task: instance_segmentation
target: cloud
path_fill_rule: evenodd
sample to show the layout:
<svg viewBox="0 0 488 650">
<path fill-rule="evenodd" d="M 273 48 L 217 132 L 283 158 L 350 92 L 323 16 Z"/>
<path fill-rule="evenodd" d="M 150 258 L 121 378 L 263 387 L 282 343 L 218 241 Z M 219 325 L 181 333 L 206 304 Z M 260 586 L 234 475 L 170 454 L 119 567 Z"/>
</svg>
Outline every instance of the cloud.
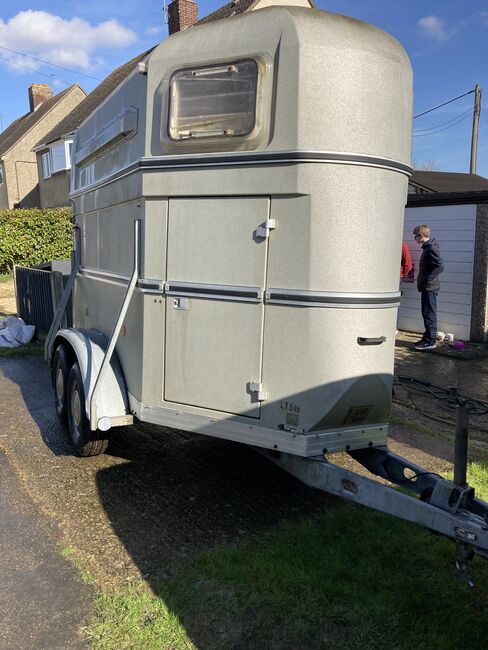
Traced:
<svg viewBox="0 0 488 650">
<path fill-rule="evenodd" d="M 420 19 L 417 23 L 417 25 L 423 34 L 433 38 L 438 41 L 442 41 L 447 40 L 450 36 L 445 27 L 445 21 L 441 18 L 435 15 L 431 15 Z"/>
<path fill-rule="evenodd" d="M 152 26 L 146 29 L 145 31 L 145 35 L 151 36 L 161 34 L 163 31 L 163 27 L 162 25 L 160 26 Z"/>
<path fill-rule="evenodd" d="M 0 46 L 27 53 L 42 59 L 67 67 L 74 67 L 87 71 L 93 66 L 93 54 L 99 49 L 123 48 L 136 41 L 136 34 L 112 18 L 93 26 L 85 20 L 76 17 L 68 20 L 44 11 L 27 10 L 18 13 L 5 23 L 0 17 Z M 38 62 L 11 53 L 6 50 L 0 50 L 1 55 L 15 63 L 22 63 L 36 69 L 40 67 Z"/>
</svg>

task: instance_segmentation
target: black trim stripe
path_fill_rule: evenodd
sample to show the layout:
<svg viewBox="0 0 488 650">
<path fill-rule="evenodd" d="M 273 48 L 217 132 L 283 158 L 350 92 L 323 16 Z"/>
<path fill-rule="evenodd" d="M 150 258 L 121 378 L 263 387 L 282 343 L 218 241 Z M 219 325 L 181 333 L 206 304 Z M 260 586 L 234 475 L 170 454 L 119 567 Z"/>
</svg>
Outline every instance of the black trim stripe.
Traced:
<svg viewBox="0 0 488 650">
<path fill-rule="evenodd" d="M 247 298 L 258 300 L 260 299 L 259 292 L 254 289 L 245 290 L 245 289 L 220 288 L 210 287 L 203 287 L 176 285 L 172 285 L 168 283 L 165 291 L 168 295 L 193 294 L 212 296 L 221 296 Z"/>
<path fill-rule="evenodd" d="M 395 306 L 400 303 L 400 294 L 380 295 L 334 295 L 301 291 L 288 292 L 284 290 L 272 289 L 264 293 L 262 289 L 250 287 L 240 287 L 224 286 L 187 284 L 172 282 L 166 283 L 163 290 L 157 281 L 150 281 L 141 278 L 137 284 L 138 288 L 171 296 L 186 296 L 231 299 L 239 299 L 269 303 L 286 304 L 354 306 L 382 305 Z M 89 277 L 125 285 L 130 279 L 115 274 L 80 268 L 80 274 Z"/>
<path fill-rule="evenodd" d="M 163 293 L 160 282 L 150 282 L 146 280 L 138 280 L 137 285 L 137 287 L 142 289 L 156 291 L 161 291 L 161 293 Z"/>
<path fill-rule="evenodd" d="M 412 169 L 409 165 L 390 159 L 359 154 L 332 152 L 302 151 L 291 151 L 287 152 L 245 152 L 233 155 L 211 155 L 198 157 L 194 156 L 170 156 L 162 158 L 146 159 L 139 161 L 142 168 L 186 167 L 211 166 L 216 165 L 220 166 L 225 165 L 276 163 L 315 162 L 327 162 L 352 163 L 385 167 L 391 168 L 402 172 L 411 175 Z"/>
<path fill-rule="evenodd" d="M 286 302 L 319 303 L 317 304 L 337 304 L 360 305 L 379 304 L 377 305 L 389 304 L 399 304 L 399 297 L 392 296 L 386 297 L 351 297 L 346 295 L 342 296 L 326 296 L 318 294 L 291 294 L 272 292 L 272 291 L 267 294 L 267 302 L 273 301 Z"/>
<path fill-rule="evenodd" d="M 245 152 L 230 155 L 210 154 L 206 156 L 196 155 L 165 156 L 156 158 L 143 158 L 89 185 L 77 189 L 69 195 L 72 197 L 93 190 L 139 170 L 175 169 L 188 168 L 201 168 L 264 164 L 280 164 L 306 162 L 356 164 L 389 169 L 411 176 L 413 169 L 407 164 L 390 159 L 360 154 L 331 152 L 303 151 L 288 151 L 284 152 Z"/>
</svg>

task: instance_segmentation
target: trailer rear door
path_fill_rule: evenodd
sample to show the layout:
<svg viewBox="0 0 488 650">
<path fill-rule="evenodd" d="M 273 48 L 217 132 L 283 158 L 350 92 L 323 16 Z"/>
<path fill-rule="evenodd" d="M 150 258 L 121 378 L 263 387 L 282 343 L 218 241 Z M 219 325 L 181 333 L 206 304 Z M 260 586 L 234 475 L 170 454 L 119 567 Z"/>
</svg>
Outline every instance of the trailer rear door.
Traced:
<svg viewBox="0 0 488 650">
<path fill-rule="evenodd" d="M 269 197 L 170 198 L 168 212 L 167 291 L 164 400 L 256 418 L 260 415 L 260 405 L 254 388 L 261 382 L 264 310 L 263 297 L 265 282 L 268 239 L 257 231 L 269 217 Z"/>
</svg>

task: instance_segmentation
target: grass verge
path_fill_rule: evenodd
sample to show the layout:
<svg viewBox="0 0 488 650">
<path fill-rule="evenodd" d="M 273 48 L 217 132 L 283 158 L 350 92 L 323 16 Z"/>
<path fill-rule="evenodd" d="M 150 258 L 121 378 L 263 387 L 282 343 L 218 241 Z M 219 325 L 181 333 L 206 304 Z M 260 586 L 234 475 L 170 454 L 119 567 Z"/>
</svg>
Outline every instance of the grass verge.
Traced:
<svg viewBox="0 0 488 650">
<path fill-rule="evenodd" d="M 316 517 L 280 526 L 256 541 L 218 549 L 201 555 L 171 579 L 160 581 L 148 579 L 152 593 L 137 584 L 112 594 L 101 594 L 95 603 L 97 615 L 84 632 L 94 647 L 102 649 L 173 649 L 226 650 L 233 648 L 283 650 L 299 648 L 382 648 L 448 650 L 463 647 L 479 647 L 480 640 L 488 636 L 488 620 L 478 593 L 459 577 L 454 568 L 455 546 L 451 541 L 431 534 L 422 528 L 370 510 L 345 505 Z M 469 478 L 481 498 L 488 499 L 488 464 L 477 463 L 470 466 Z M 473 566 L 479 588 L 488 590 L 488 563 L 476 557 Z"/>
<path fill-rule="evenodd" d="M 4 273 L 0 273 L 0 283 L 4 282 L 11 281 L 13 277 L 12 274 Z"/>
<path fill-rule="evenodd" d="M 44 349 L 44 344 L 37 342 L 31 342 L 26 345 L 15 348 L 4 348 L 0 347 L 0 358 L 23 358 L 29 356 L 42 356 Z"/>
<path fill-rule="evenodd" d="M 442 431 L 425 426 L 421 424 L 417 421 L 413 419 L 402 418 L 395 416 L 390 416 L 390 423 L 400 426 L 407 429 L 418 431 L 422 433 L 425 433 L 433 437 L 440 438 L 446 440 L 451 440 L 454 438 L 454 434 L 450 434 L 444 431 Z M 453 425 L 455 425 L 455 421 L 453 421 Z M 446 427 L 450 425 L 446 423 Z"/>
</svg>

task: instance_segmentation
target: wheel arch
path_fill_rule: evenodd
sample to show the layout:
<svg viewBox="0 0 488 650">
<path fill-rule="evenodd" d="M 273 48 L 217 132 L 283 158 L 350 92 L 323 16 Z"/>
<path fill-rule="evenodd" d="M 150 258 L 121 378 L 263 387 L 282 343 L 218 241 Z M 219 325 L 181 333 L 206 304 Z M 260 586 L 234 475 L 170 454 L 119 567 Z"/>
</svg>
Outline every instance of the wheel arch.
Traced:
<svg viewBox="0 0 488 650">
<path fill-rule="evenodd" d="M 54 353 L 59 344 L 63 344 L 73 365 L 77 361 L 82 377 L 85 396 L 85 409 L 86 415 L 90 420 L 90 400 L 105 354 L 108 344 L 108 338 L 102 333 L 95 330 L 73 329 L 60 329 L 56 335 L 52 349 Z M 98 394 L 96 403 L 97 421 L 102 417 L 110 418 L 113 426 L 132 423 L 132 418 L 129 414 L 129 405 L 126 385 L 122 369 L 115 351 L 111 359 Z"/>
</svg>

